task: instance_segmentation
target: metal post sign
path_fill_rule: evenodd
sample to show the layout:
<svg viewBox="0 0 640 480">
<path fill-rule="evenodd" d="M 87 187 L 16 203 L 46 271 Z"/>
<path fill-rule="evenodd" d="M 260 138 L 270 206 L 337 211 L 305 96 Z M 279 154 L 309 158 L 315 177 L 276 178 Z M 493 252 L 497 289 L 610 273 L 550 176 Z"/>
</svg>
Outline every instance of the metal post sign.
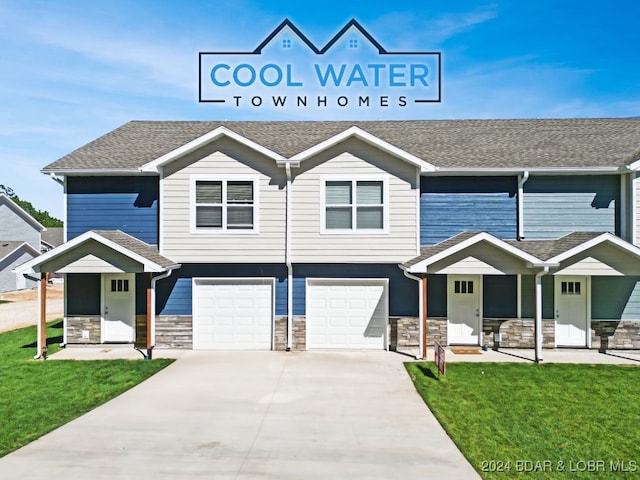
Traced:
<svg viewBox="0 0 640 480">
<path fill-rule="evenodd" d="M 247 52 L 199 52 L 199 102 L 215 104 L 232 108 L 257 111 L 262 110 L 295 112 L 308 111 L 387 111 L 441 102 L 441 52 L 388 52 L 353 18 L 322 49 L 316 46 L 287 18 L 254 50 Z"/>
</svg>

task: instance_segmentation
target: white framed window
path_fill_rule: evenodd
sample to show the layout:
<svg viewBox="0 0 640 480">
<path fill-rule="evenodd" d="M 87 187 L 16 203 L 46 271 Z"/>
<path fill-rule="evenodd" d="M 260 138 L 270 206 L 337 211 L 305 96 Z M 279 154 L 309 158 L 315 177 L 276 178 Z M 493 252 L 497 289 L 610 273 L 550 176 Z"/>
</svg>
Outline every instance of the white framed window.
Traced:
<svg viewBox="0 0 640 480">
<path fill-rule="evenodd" d="M 327 178 L 322 180 L 322 194 L 321 231 L 325 233 L 385 233 L 387 226 L 387 183 L 385 179 L 379 178 L 344 179 L 338 178 Z"/>
<path fill-rule="evenodd" d="M 581 281 L 561 281 L 561 295 L 581 295 Z"/>
<path fill-rule="evenodd" d="M 196 232 L 212 233 L 217 232 L 240 233 L 257 233 L 258 218 L 257 214 L 258 208 L 258 179 L 251 177 L 191 177 L 191 231 Z"/>
<path fill-rule="evenodd" d="M 454 294 L 474 294 L 474 288 L 473 281 L 461 280 L 454 280 Z"/>
</svg>

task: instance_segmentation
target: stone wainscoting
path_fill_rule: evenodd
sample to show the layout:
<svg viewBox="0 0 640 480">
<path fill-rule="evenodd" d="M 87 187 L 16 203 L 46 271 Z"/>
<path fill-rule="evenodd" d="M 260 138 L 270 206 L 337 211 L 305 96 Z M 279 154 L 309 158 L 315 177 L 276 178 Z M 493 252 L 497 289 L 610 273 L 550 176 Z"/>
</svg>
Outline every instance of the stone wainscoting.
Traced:
<svg viewBox="0 0 640 480">
<path fill-rule="evenodd" d="M 493 318 L 485 318 L 483 321 L 483 335 L 482 344 L 487 345 L 491 348 L 535 348 L 535 340 L 534 319 L 515 319 Z M 542 320 L 543 348 L 554 348 L 555 344 L 555 327 L 554 320 Z M 500 334 L 500 338 L 496 340 L 496 334 Z"/>
<path fill-rule="evenodd" d="M 292 351 L 301 351 L 306 350 L 306 326 L 305 317 L 301 316 L 293 316 L 292 335 L 292 342 L 291 347 Z M 274 350 L 278 351 L 282 351 L 286 350 L 287 338 L 287 316 L 275 317 L 274 344 Z"/>
<path fill-rule="evenodd" d="M 414 356 L 418 354 L 419 344 L 419 318 L 415 317 L 389 317 L 389 350 L 408 354 Z"/>
<path fill-rule="evenodd" d="M 434 347 L 434 341 L 438 341 L 442 346 L 447 344 L 447 317 L 429 317 L 427 320 L 427 341 L 428 347 Z"/>
<path fill-rule="evenodd" d="M 620 321 L 606 321 L 592 320 L 591 325 L 591 340 L 593 349 L 607 350 L 618 349 L 640 349 L 640 321 L 618 320 Z"/>
<path fill-rule="evenodd" d="M 163 349 L 193 349 L 193 325 L 192 316 L 170 316 L 156 316 L 156 348 Z"/>
<path fill-rule="evenodd" d="M 101 320 L 100 316 L 71 316 L 66 318 L 67 343 L 72 344 L 99 344 L 101 340 Z"/>
</svg>

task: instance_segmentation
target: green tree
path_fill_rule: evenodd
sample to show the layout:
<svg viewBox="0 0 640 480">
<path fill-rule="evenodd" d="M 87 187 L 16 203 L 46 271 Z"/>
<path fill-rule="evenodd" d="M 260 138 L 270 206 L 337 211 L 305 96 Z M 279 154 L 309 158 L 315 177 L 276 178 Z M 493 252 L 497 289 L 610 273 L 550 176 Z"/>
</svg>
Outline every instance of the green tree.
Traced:
<svg viewBox="0 0 640 480">
<path fill-rule="evenodd" d="M 52 216 L 46 211 L 36 209 L 30 202 L 20 199 L 13 189 L 10 187 L 0 184 L 0 193 L 4 194 L 17 204 L 41 224 L 46 227 L 62 227 L 64 222 Z"/>
</svg>

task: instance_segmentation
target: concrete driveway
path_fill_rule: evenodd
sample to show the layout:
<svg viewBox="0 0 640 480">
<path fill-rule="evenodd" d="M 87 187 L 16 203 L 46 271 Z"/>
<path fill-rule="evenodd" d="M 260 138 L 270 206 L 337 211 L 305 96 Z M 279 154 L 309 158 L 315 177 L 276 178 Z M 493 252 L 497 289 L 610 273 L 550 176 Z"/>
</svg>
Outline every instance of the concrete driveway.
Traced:
<svg viewBox="0 0 640 480">
<path fill-rule="evenodd" d="M 167 369 L 114 400 L 0 460 L 0 478 L 38 479 L 54 476 L 67 479 L 177 479 L 181 478 L 232 479 L 361 479 L 420 478 L 472 479 L 479 477 L 450 440 L 415 391 L 401 364 L 407 357 L 385 352 L 310 352 L 296 353 L 274 352 L 188 352 Z M 46 392 L 35 392 L 46 401 Z"/>
</svg>

